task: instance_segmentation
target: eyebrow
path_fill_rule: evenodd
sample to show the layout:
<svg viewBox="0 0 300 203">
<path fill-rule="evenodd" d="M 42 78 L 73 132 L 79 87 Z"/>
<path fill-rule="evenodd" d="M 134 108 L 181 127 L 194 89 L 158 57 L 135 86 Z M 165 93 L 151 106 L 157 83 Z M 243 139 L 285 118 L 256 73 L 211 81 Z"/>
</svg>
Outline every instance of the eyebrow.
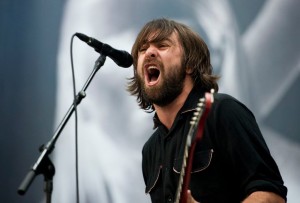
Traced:
<svg viewBox="0 0 300 203">
<path fill-rule="evenodd" d="M 170 39 L 170 37 L 163 39 L 156 40 L 158 39 L 156 38 L 152 40 L 145 40 L 141 43 L 140 47 L 142 47 L 148 44 L 152 43 L 156 44 L 157 43 L 164 42 L 164 41 L 168 42 L 172 44 L 175 44 L 174 40 Z"/>
</svg>

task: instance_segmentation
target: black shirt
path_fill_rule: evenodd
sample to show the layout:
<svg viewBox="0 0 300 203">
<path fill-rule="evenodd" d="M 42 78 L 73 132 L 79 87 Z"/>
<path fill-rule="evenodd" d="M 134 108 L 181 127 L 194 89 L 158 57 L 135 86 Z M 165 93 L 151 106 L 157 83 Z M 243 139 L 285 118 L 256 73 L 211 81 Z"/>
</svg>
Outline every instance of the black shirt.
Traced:
<svg viewBox="0 0 300 203">
<path fill-rule="evenodd" d="M 190 185 L 192 196 L 198 201 L 202 203 L 209 202 L 240 202 L 254 191 L 270 191 L 276 193 L 286 199 L 287 189 L 283 184 L 283 181 L 277 166 L 268 149 L 253 115 L 248 108 L 232 97 L 228 95 L 216 93 L 214 96 L 214 103 L 206 122 L 202 139 L 197 143 L 193 163 Z M 204 95 L 204 91 L 196 89 L 192 90 L 185 103 L 179 112 L 170 130 L 160 123 L 156 115 L 154 119 L 157 129 L 145 144 L 142 151 L 143 157 L 142 163 L 144 180 L 146 185 L 146 193 L 150 193 L 152 203 L 174 202 L 182 161 L 185 139 L 190 127 L 189 123 L 197 105 L 198 99 Z"/>
</svg>

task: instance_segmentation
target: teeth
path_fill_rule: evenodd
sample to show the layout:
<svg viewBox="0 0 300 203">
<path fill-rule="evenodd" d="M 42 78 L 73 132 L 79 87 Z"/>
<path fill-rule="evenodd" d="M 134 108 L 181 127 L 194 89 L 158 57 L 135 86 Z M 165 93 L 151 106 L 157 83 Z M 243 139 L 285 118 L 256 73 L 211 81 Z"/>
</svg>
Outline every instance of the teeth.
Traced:
<svg viewBox="0 0 300 203">
<path fill-rule="evenodd" d="M 159 69 L 155 66 L 149 66 L 148 68 L 149 70 L 154 69 Z"/>
<path fill-rule="evenodd" d="M 151 66 L 147 67 L 147 71 L 150 75 L 151 74 L 155 73 L 155 71 L 159 70 L 157 66 L 153 65 L 149 65 Z"/>
</svg>

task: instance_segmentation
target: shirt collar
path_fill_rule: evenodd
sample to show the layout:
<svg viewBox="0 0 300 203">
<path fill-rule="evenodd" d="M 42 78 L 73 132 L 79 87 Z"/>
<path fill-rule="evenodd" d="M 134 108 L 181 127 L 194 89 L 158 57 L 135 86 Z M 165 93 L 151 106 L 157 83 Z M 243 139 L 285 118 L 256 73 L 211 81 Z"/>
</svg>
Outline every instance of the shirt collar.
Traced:
<svg viewBox="0 0 300 203">
<path fill-rule="evenodd" d="M 203 97 L 205 92 L 203 88 L 196 86 L 195 85 L 189 94 L 184 104 L 180 110 L 179 111 L 176 117 L 177 117 L 182 114 L 193 111 L 196 109 L 199 98 Z M 163 125 L 162 124 L 159 119 L 156 113 L 155 113 L 153 118 L 153 122 L 154 124 L 153 129 L 157 128 L 159 125 Z"/>
</svg>

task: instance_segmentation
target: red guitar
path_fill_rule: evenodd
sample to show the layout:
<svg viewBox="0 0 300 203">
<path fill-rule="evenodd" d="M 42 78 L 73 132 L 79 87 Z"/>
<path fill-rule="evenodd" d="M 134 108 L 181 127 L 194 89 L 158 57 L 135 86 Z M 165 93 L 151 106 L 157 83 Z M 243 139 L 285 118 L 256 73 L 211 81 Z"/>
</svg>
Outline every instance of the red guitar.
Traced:
<svg viewBox="0 0 300 203">
<path fill-rule="evenodd" d="M 203 131 L 206 119 L 207 118 L 213 102 L 213 96 L 214 90 L 211 90 L 211 93 L 205 93 L 205 97 L 200 99 L 198 104 L 197 109 L 190 123 L 191 125 L 187 137 L 185 146 L 182 166 L 180 174 L 178 186 L 176 194 L 175 203 L 187 203 L 187 192 L 190 181 L 190 178 L 192 166 L 194 152 L 197 142 L 202 139 Z M 195 136 L 194 140 L 192 140 L 194 134 Z"/>
</svg>

